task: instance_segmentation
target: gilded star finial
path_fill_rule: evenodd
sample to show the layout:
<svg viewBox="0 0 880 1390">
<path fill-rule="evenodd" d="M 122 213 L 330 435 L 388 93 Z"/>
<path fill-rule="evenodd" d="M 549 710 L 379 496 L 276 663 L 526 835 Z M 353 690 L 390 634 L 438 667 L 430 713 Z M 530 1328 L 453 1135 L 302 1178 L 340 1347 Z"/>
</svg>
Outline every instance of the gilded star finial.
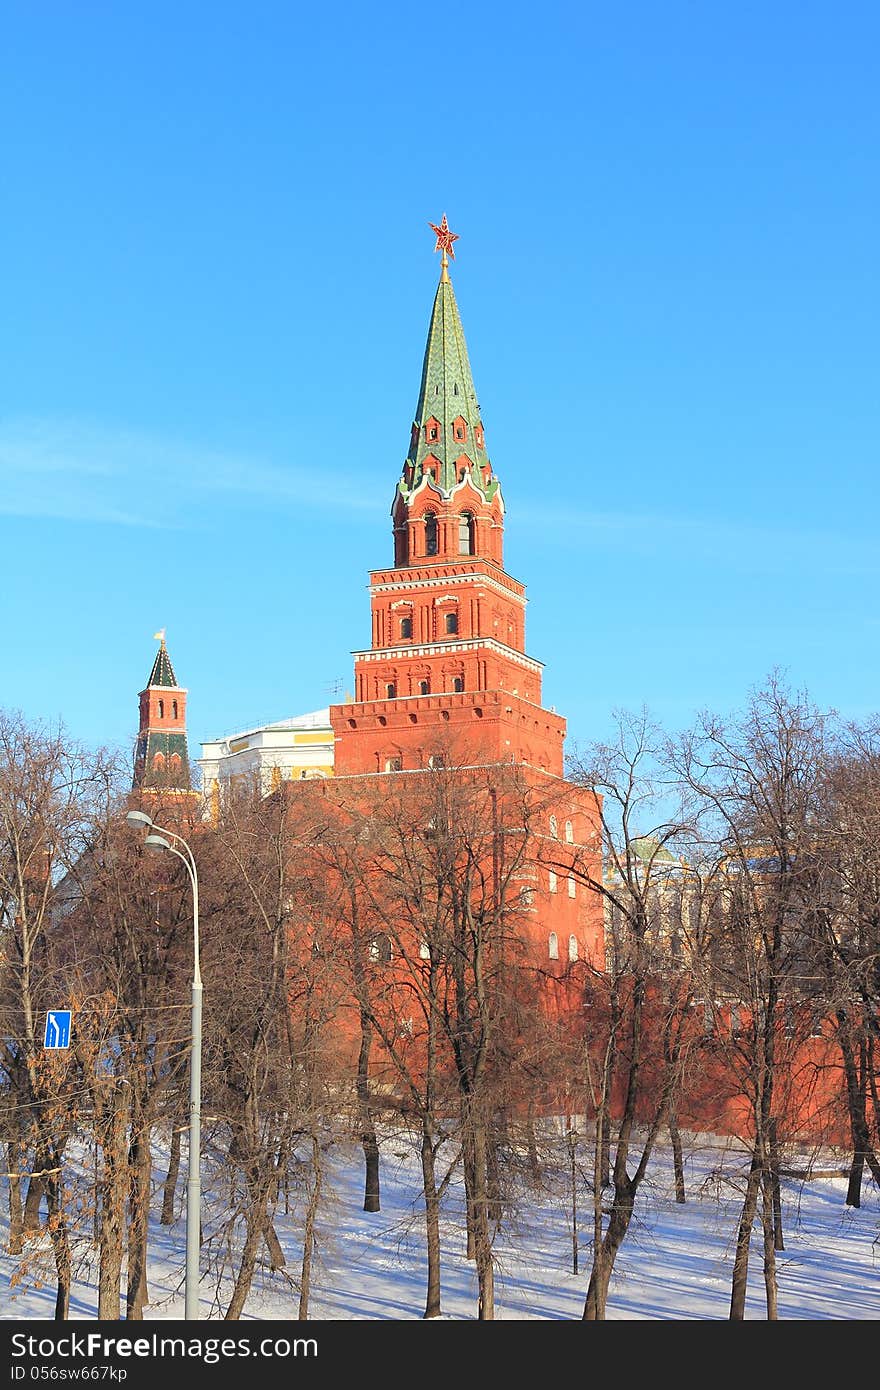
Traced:
<svg viewBox="0 0 880 1390">
<path fill-rule="evenodd" d="M 441 250 L 441 266 L 444 278 L 446 278 L 446 269 L 448 265 L 447 254 L 454 260 L 455 254 L 452 248 L 452 243 L 459 239 L 458 235 L 451 232 L 448 226 L 446 214 L 444 213 L 439 226 L 429 222 L 429 225 L 435 233 L 437 238 L 434 251 Z"/>
</svg>

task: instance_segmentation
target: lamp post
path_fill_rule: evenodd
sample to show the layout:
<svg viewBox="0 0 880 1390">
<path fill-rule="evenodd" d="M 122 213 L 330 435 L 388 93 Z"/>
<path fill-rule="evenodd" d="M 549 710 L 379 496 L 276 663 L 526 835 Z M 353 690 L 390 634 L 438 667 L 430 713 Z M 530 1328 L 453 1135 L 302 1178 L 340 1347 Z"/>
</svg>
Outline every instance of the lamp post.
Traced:
<svg viewBox="0 0 880 1390">
<path fill-rule="evenodd" d="M 184 1317 L 188 1320 L 198 1320 L 199 1296 L 200 1209 L 201 1205 L 200 1174 L 201 1085 L 202 1021 L 202 983 L 200 974 L 198 877 L 194 857 L 186 840 L 175 832 L 156 824 L 143 812 L 130 810 L 125 817 L 129 825 L 149 829 L 143 844 L 154 850 L 165 849 L 183 861 L 190 879 L 193 897 L 193 939 L 194 957 L 191 1002 L 191 1034 L 189 1133 L 189 1148 L 186 1217 L 185 1308 Z M 177 848 L 170 841 L 175 840 L 181 848 Z"/>
</svg>

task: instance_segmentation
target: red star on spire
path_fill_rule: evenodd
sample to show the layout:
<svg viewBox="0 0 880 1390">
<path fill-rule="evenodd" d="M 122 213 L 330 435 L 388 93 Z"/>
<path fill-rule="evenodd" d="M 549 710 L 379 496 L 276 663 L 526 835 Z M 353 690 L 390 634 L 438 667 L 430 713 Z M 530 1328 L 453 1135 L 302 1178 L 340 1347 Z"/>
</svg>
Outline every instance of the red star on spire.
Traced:
<svg viewBox="0 0 880 1390">
<path fill-rule="evenodd" d="M 434 251 L 441 250 L 444 254 L 448 252 L 449 256 L 454 259 L 456 255 L 452 249 L 452 243 L 460 238 L 457 234 L 453 234 L 449 229 L 445 212 L 439 226 L 429 223 L 432 229 L 437 234 L 437 239 Z"/>
</svg>

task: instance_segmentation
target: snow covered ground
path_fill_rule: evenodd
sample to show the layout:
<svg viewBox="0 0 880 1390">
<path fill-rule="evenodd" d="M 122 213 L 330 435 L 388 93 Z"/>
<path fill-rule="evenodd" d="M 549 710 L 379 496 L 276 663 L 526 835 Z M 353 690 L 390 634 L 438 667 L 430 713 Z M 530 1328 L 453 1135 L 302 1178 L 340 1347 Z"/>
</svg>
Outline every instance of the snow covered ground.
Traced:
<svg viewBox="0 0 880 1390">
<path fill-rule="evenodd" d="M 660 1149 L 637 1207 L 637 1217 L 619 1258 L 609 1300 L 608 1320 L 725 1320 L 728 1313 L 733 1244 L 745 1157 L 735 1146 L 691 1136 L 686 1156 L 687 1204 L 674 1203 L 670 1152 Z M 315 1320 L 420 1320 L 424 1309 L 425 1261 L 418 1155 L 403 1135 L 393 1132 L 382 1141 L 382 1211 L 371 1215 L 362 1211 L 362 1161 L 358 1147 L 335 1147 L 326 1153 L 330 1180 L 321 1215 L 310 1315 Z M 844 1178 L 783 1179 L 784 1249 L 778 1256 L 781 1319 L 880 1319 L 880 1197 L 867 1181 L 860 1210 L 844 1206 Z M 496 1239 L 496 1319 L 501 1320 L 580 1320 L 589 1266 L 590 1217 L 587 1192 L 579 1191 L 580 1271 L 573 1274 L 569 1183 L 563 1168 L 534 1190 L 520 1185 L 518 1204 Z M 5 1193 L 0 1243 L 0 1318 L 15 1320 L 52 1319 L 54 1311 L 54 1279 L 49 1251 L 30 1247 L 26 1268 L 8 1253 Z M 185 1225 L 182 1174 L 179 1219 L 173 1228 L 152 1224 L 147 1320 L 182 1320 Z M 442 1233 L 442 1301 L 445 1320 L 473 1320 L 476 1316 L 476 1280 L 472 1264 L 465 1258 L 460 1186 L 453 1184 L 444 1202 Z M 297 1318 L 300 1213 L 277 1217 L 276 1227 L 288 1261 L 287 1271 L 257 1270 L 244 1320 L 288 1320 Z M 87 1231 L 79 1241 L 72 1319 L 96 1319 L 96 1259 Z M 202 1319 L 221 1320 L 231 1285 L 226 1277 L 217 1296 L 219 1251 L 210 1244 L 203 1252 Z M 747 1318 L 765 1318 L 759 1229 L 753 1238 Z M 812 1160 L 817 1169 L 841 1163 L 840 1155 Z M 155 1174 L 158 1188 L 164 1175 L 160 1157 Z M 211 1186 L 207 1160 L 204 1186 L 207 1200 Z M 212 1216 L 208 1207 L 205 1225 L 210 1235 Z"/>
</svg>

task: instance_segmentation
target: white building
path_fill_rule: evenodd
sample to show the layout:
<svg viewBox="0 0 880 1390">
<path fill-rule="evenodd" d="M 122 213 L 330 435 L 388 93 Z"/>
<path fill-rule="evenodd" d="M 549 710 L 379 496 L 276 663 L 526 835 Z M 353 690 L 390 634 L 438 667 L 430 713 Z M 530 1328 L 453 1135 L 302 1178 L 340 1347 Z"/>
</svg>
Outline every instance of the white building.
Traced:
<svg viewBox="0 0 880 1390">
<path fill-rule="evenodd" d="M 329 718 L 329 707 L 295 717 L 201 743 L 202 756 L 196 761 L 201 770 L 203 791 L 209 806 L 215 807 L 224 788 L 244 779 L 258 779 L 264 793 L 272 792 L 282 781 L 333 776 L 334 738 Z"/>
</svg>

